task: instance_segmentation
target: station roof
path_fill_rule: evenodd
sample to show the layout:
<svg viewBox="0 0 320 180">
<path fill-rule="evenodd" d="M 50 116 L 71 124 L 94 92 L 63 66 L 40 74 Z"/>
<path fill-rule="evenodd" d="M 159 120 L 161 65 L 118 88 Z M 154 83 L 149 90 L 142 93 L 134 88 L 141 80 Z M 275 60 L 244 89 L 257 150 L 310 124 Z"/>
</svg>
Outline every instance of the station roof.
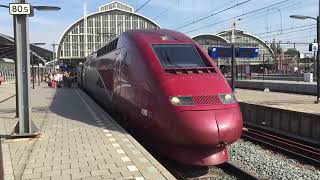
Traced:
<svg viewBox="0 0 320 180">
<path fill-rule="evenodd" d="M 11 37 L 4 34 L 0 33 L 0 58 L 2 58 L 13 59 L 15 62 L 15 57 L 16 53 L 14 45 L 14 38 Z M 30 44 L 30 49 L 32 53 L 34 56 L 35 63 L 45 63 L 51 60 L 52 58 L 52 51 L 42 48 L 38 46 Z"/>
<path fill-rule="evenodd" d="M 123 32 L 133 29 L 149 29 L 153 28 L 157 29 L 161 27 L 149 18 L 135 12 L 133 7 L 130 6 L 119 1 L 113 1 L 99 7 L 98 11 L 88 15 L 85 12 L 83 17 L 77 20 L 68 27 L 64 32 L 60 38 L 58 47 L 57 52 L 57 56 L 60 61 L 85 61 L 86 57 L 90 54 L 94 52 L 104 46 L 110 42 Z"/>
<path fill-rule="evenodd" d="M 14 63 L 13 59 L 5 58 L 0 58 L 0 62 L 9 63 Z"/>
</svg>

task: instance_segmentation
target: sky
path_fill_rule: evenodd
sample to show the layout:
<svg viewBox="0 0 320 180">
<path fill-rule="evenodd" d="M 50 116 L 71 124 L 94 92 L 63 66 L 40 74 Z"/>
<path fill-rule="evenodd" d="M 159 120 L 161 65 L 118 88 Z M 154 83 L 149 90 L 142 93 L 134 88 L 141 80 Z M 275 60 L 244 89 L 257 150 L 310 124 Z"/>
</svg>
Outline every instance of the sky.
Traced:
<svg viewBox="0 0 320 180">
<path fill-rule="evenodd" d="M 264 41 L 270 42 L 274 39 L 281 42 L 311 43 L 316 37 L 316 20 L 300 20 L 288 18 L 292 14 L 306 15 L 316 17 L 318 14 L 319 0 L 226 0 L 222 1 L 214 0 L 152 0 L 136 13 L 146 16 L 156 22 L 163 28 L 171 29 L 179 31 L 191 37 L 203 33 L 216 33 L 231 28 L 233 19 L 242 19 L 236 23 L 236 28 L 243 30 L 248 33 L 255 35 Z M 29 18 L 30 36 L 30 42 L 43 42 L 47 44 L 43 48 L 52 49 L 51 43 L 58 43 L 60 38 L 68 27 L 83 16 L 83 3 L 86 1 L 88 8 L 88 14 L 97 12 L 99 6 L 111 2 L 110 0 L 26 0 L 33 5 L 48 5 L 61 7 L 60 11 L 53 12 L 47 11 L 36 11 L 35 16 Z M 0 33 L 12 36 L 13 32 L 12 23 L 12 18 L 9 14 L 8 9 L 0 8 Z M 127 4 L 137 9 L 148 0 L 118 0 Z M 307 45 L 296 45 L 296 48 L 302 52 L 307 52 Z M 0 4 L 7 5 L 15 0 L 0 0 Z M 292 48 L 294 45 L 284 45 L 283 48 Z M 210 15 L 213 15 L 198 22 L 195 21 Z M 191 22 L 196 22 L 183 28 L 179 28 Z M 271 5 L 281 2 L 281 3 L 273 6 Z M 264 7 L 271 6 L 268 8 Z"/>
</svg>

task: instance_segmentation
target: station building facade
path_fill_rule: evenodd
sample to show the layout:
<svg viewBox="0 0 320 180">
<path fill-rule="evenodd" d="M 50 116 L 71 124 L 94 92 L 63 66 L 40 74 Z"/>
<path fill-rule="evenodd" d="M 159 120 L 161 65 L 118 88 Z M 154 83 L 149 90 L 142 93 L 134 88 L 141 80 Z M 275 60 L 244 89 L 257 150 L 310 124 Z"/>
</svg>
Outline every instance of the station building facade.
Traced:
<svg viewBox="0 0 320 180">
<path fill-rule="evenodd" d="M 134 12 L 134 8 L 118 1 L 113 1 L 105 5 L 99 7 L 99 11 L 84 17 L 80 19 L 73 23 L 70 27 L 65 30 L 64 34 L 60 37 L 59 45 L 57 51 L 57 56 L 59 63 L 66 62 L 72 62 L 76 63 L 85 61 L 85 57 L 97 50 L 111 41 L 123 32 L 133 29 L 160 28 L 158 24 L 148 18 Z"/>
</svg>

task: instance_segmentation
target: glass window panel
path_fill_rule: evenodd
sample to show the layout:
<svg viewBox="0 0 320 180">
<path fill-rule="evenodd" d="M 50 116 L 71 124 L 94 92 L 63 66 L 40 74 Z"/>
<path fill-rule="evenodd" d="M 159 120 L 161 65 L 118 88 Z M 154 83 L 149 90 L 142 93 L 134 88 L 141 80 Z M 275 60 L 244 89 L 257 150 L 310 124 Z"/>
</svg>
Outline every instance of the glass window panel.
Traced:
<svg viewBox="0 0 320 180">
<path fill-rule="evenodd" d="M 209 63 L 202 59 L 198 52 L 192 44 L 164 44 L 158 45 L 153 45 L 154 50 L 163 67 L 177 67 L 175 68 L 184 67 L 211 67 Z"/>
</svg>

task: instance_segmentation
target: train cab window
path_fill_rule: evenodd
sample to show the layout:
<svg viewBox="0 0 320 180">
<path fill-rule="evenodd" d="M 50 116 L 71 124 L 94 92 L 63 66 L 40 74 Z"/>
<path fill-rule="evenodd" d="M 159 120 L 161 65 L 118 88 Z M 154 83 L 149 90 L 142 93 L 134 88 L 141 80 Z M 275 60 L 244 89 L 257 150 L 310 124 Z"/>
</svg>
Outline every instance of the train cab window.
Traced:
<svg viewBox="0 0 320 180">
<path fill-rule="evenodd" d="M 206 60 L 201 57 L 195 47 L 191 44 L 156 44 L 158 45 L 153 45 L 154 51 L 156 52 L 157 56 L 161 63 L 164 68 L 176 68 L 183 67 L 181 68 L 196 67 L 212 67 L 210 63 L 206 62 Z"/>
</svg>

